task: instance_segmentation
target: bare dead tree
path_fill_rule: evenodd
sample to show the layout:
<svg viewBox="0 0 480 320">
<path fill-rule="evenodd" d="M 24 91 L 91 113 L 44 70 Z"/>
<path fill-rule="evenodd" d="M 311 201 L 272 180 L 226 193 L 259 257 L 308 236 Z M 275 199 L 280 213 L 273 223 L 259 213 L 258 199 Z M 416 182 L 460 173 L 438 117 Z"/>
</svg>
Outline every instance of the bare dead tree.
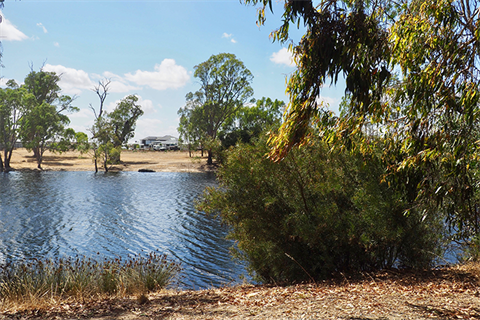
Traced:
<svg viewBox="0 0 480 320">
<path fill-rule="evenodd" d="M 104 103 L 108 94 L 110 83 L 111 85 L 111 80 L 106 78 L 104 79 L 99 81 L 97 85 L 92 89 L 97 95 L 98 96 L 100 101 L 100 105 L 98 115 L 97 115 L 96 110 L 90 103 L 90 107 L 93 111 L 95 116 L 95 120 L 102 116 Z"/>
<path fill-rule="evenodd" d="M 95 124 L 92 129 L 93 138 L 97 138 L 97 131 L 96 126 L 101 119 L 103 112 L 104 103 L 108 95 L 109 87 L 111 83 L 110 79 L 105 78 L 99 81 L 97 85 L 92 89 L 97 95 L 99 97 L 100 103 L 98 114 L 95 108 L 90 103 L 90 107 L 94 113 L 95 119 Z M 97 162 L 98 154 L 97 155 L 98 146 L 94 146 L 94 158 L 95 172 L 98 173 L 98 166 Z M 105 171 L 108 171 L 108 169 L 105 162 Z M 105 161 L 106 163 L 106 158 Z"/>
</svg>

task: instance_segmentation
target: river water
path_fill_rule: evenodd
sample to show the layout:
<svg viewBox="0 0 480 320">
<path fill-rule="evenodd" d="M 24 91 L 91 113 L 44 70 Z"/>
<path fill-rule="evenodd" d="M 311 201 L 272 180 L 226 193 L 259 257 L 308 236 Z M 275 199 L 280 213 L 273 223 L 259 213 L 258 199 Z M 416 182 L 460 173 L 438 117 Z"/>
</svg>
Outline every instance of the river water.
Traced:
<svg viewBox="0 0 480 320">
<path fill-rule="evenodd" d="M 216 185 L 215 176 L 211 173 L 145 173 L 131 172 L 109 173 L 77 172 L 52 172 L 13 172 L 0 174 L 0 263 L 9 260 L 51 257 L 69 257 L 82 254 L 88 257 L 102 256 L 110 258 L 158 250 L 182 265 L 183 269 L 179 284 L 181 288 L 198 289 L 212 287 L 238 282 L 240 275 L 245 273 L 244 267 L 232 261 L 228 249 L 233 243 L 224 239 L 227 231 L 217 220 L 194 210 L 193 203 L 206 187 Z"/>
</svg>

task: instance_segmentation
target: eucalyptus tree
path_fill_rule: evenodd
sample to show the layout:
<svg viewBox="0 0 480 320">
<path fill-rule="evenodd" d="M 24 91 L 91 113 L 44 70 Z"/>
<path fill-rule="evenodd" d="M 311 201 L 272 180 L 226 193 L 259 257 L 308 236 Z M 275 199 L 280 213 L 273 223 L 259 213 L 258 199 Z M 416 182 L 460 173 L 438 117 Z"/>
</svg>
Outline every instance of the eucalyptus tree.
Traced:
<svg viewBox="0 0 480 320">
<path fill-rule="evenodd" d="M 8 80 L 6 89 L 0 89 L 0 144 L 3 149 L 3 160 L 0 154 L 0 171 L 10 171 L 11 169 L 10 162 L 17 139 L 18 139 L 20 127 L 20 121 L 22 117 L 28 110 L 28 108 L 32 101 L 32 95 L 29 95 L 24 87 L 20 87 L 14 80 Z"/>
<path fill-rule="evenodd" d="M 60 77 L 54 72 L 48 72 L 41 70 L 37 72 L 32 70 L 25 79 L 24 87 L 28 93 L 32 95 L 31 101 L 31 105 L 21 118 L 21 126 L 20 135 L 23 145 L 28 149 L 32 150 L 36 159 L 39 170 L 43 160 L 43 155 L 48 146 L 52 141 L 64 135 L 66 126 L 70 121 L 68 116 L 64 113 L 78 111 L 77 107 L 72 106 L 73 99 L 69 96 L 61 95 L 61 89 L 58 84 Z"/>
<path fill-rule="evenodd" d="M 459 231 L 458 235 L 467 238 L 480 233 L 480 200 L 478 180 L 479 163 L 480 87 L 480 74 L 479 70 L 480 44 L 479 30 L 480 20 L 480 2 L 473 0 L 440 1 L 432 2 L 416 0 L 408 3 L 408 9 L 401 12 L 391 30 L 392 64 L 397 65 L 401 68 L 401 81 L 394 92 L 395 101 L 402 106 L 400 117 L 390 118 L 390 141 L 402 137 L 403 143 L 400 160 L 396 168 L 400 170 L 412 170 L 419 166 L 423 169 L 423 178 L 418 182 L 419 200 L 429 203 L 428 199 L 435 199 L 436 203 L 442 204 L 448 220 Z M 438 210 L 435 204 L 429 211 Z"/>
<path fill-rule="evenodd" d="M 208 149 L 208 164 L 213 164 L 212 153 L 214 145 L 218 143 L 218 133 L 225 121 L 239 109 L 253 94 L 253 90 L 250 85 L 253 79 L 253 75 L 234 54 L 222 53 L 217 55 L 213 55 L 206 61 L 196 66 L 194 76 L 200 81 L 200 89 L 194 93 L 190 92 L 186 96 L 187 103 L 185 109 L 181 113 L 187 117 L 194 115 L 196 116 L 190 120 L 191 125 L 195 127 L 201 131 L 202 145 L 206 145 Z"/>
<path fill-rule="evenodd" d="M 112 133 L 112 129 L 110 124 L 105 117 L 100 117 L 96 119 L 92 128 L 93 138 L 96 140 L 93 144 L 94 152 L 94 156 L 95 172 L 98 172 L 98 160 L 102 158 L 103 169 L 104 167 L 105 172 L 108 172 L 108 165 L 111 164 L 111 156 L 114 148 L 111 139 Z"/>
<path fill-rule="evenodd" d="M 247 104 L 238 109 L 236 113 L 227 120 L 219 135 L 222 142 L 222 147 L 227 148 L 234 145 L 238 142 L 249 143 L 254 138 L 258 138 L 260 134 L 270 132 L 270 130 L 276 129 L 281 125 L 282 115 L 286 104 L 280 100 L 263 97 L 254 104 Z"/>
<path fill-rule="evenodd" d="M 140 105 L 137 104 L 139 98 L 135 95 L 129 95 L 121 100 L 117 105 L 113 111 L 107 114 L 106 118 L 111 131 L 111 143 L 113 148 L 110 150 L 113 152 L 110 156 L 112 163 L 119 163 L 121 154 L 122 146 L 127 143 L 129 139 L 133 138 L 135 131 L 137 121 L 144 113 Z"/>
<path fill-rule="evenodd" d="M 202 126 L 200 120 L 198 119 L 199 113 L 200 115 L 199 109 L 189 108 L 187 102 L 187 106 L 178 110 L 178 114 L 180 117 L 178 130 L 180 139 L 182 143 L 187 145 L 190 158 L 191 156 L 191 151 L 201 147 L 202 157 L 203 155 L 203 147 L 201 142 L 204 140 Z"/>
<path fill-rule="evenodd" d="M 422 210 L 426 215 L 444 212 L 449 222 L 468 237 L 480 231 L 480 208 L 478 180 L 480 105 L 479 77 L 480 39 L 478 29 L 480 22 L 480 4 L 478 0 L 402 1 L 336 1 L 320 0 L 314 6 L 313 1 L 289 1 L 285 3 L 282 25 L 272 33 L 273 40 L 284 43 L 288 41 L 290 25 L 304 24 L 307 30 L 299 43 L 290 45 L 298 68 L 288 79 L 289 104 L 285 120 L 279 134 L 270 139 L 274 147 L 271 153 L 272 159 L 282 159 L 291 148 L 304 144 L 312 138 L 310 127 L 319 124 L 319 132 L 333 147 L 357 148 L 365 153 L 379 152 L 388 170 L 383 179 L 392 186 L 403 190 L 410 202 L 412 210 Z M 335 84 L 342 76 L 345 80 L 349 103 L 345 105 L 340 115 L 334 116 L 317 101 L 323 86 L 329 82 Z M 265 23 L 267 9 L 272 6 L 272 0 L 244 0 L 248 4 L 260 4 L 258 23 Z M 366 135 L 364 128 L 376 124 L 380 135 Z"/>
<path fill-rule="evenodd" d="M 114 147 L 118 148 L 127 143 L 129 139 L 133 138 L 137 121 L 144 113 L 144 112 L 139 104 L 137 104 L 139 98 L 135 95 L 129 95 L 120 101 L 112 112 L 108 113 L 107 117 L 112 127 L 112 142 Z"/>
</svg>

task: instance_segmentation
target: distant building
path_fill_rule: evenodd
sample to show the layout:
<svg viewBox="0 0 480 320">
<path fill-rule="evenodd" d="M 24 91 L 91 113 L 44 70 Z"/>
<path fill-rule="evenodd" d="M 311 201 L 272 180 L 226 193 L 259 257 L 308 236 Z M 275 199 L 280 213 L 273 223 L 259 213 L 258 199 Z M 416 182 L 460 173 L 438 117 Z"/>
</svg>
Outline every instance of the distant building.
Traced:
<svg viewBox="0 0 480 320">
<path fill-rule="evenodd" d="M 147 148 L 149 149 L 155 146 L 155 150 L 174 150 L 178 149 L 178 138 L 175 137 L 170 135 L 165 135 L 167 136 L 149 136 L 143 139 L 141 139 L 141 143 L 140 144 L 142 148 Z"/>
</svg>

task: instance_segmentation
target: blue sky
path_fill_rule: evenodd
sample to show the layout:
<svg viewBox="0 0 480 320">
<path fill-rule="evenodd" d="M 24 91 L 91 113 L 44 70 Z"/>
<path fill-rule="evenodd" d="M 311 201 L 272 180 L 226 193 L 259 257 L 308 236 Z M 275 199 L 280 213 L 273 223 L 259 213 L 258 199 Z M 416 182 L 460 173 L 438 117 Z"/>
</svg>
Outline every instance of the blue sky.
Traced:
<svg viewBox="0 0 480 320">
<path fill-rule="evenodd" d="M 63 75 L 60 84 L 63 93 L 77 97 L 73 105 L 80 107 L 80 112 L 70 115 L 72 129 L 88 133 L 88 129 L 93 123 L 94 116 L 89 104 L 98 108 L 99 99 L 91 89 L 103 78 L 111 79 L 110 93 L 106 101 L 107 111 L 112 110 L 118 101 L 129 94 L 136 94 L 145 113 L 138 121 L 134 141 L 148 136 L 177 135 L 178 119 L 177 110 L 185 105 L 185 94 L 199 90 L 199 84 L 193 76 L 194 66 L 208 59 L 211 55 L 225 52 L 235 54 L 255 76 L 252 83 L 255 98 L 269 97 L 287 102 L 288 98 L 285 93 L 286 77 L 295 70 L 285 44 L 273 43 L 269 38 L 270 32 L 280 26 L 283 1 L 275 2 L 273 14 L 268 12 L 267 23 L 261 27 L 256 26 L 257 7 L 240 4 L 238 0 L 202 0 L 110 1 L 22 0 L 5 2 L 0 25 L 3 53 L 1 74 L 3 84 L 10 78 L 21 84 L 33 65 L 34 71 L 43 68 Z M 333 110 L 337 110 L 343 92 L 342 88 L 323 89 L 321 99 L 329 103 Z M 291 36 L 294 43 L 299 41 L 303 31 L 292 28 Z"/>
</svg>

